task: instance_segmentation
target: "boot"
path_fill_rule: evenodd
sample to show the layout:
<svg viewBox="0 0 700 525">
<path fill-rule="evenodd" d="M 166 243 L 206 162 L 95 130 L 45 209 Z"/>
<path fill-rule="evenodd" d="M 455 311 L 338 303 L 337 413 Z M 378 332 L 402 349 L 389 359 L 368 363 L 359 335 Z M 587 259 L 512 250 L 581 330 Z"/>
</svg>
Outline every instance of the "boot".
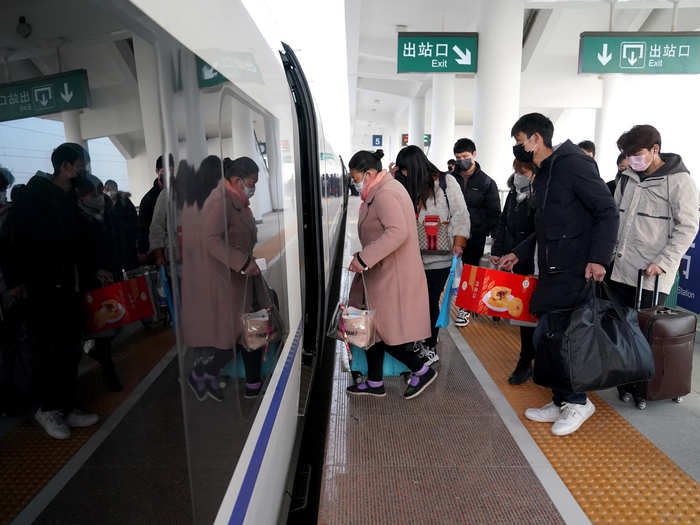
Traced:
<svg viewBox="0 0 700 525">
<path fill-rule="evenodd" d="M 509 384 L 514 385 L 519 385 L 524 383 L 529 380 L 532 376 L 533 372 L 530 360 L 522 360 L 522 359 L 518 361 L 515 369 L 508 379 Z"/>
</svg>

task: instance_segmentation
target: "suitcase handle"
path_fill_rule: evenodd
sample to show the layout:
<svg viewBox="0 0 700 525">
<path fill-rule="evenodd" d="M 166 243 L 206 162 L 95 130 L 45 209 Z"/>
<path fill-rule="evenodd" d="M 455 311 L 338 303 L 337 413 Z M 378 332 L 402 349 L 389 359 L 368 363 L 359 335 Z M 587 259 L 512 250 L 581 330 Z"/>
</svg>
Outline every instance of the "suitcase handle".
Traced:
<svg viewBox="0 0 700 525">
<path fill-rule="evenodd" d="M 637 291 L 635 305 L 635 310 L 640 310 L 641 306 L 643 291 L 643 282 L 645 275 L 646 270 L 641 268 L 638 272 Z M 659 301 L 659 282 L 660 276 L 656 275 L 655 277 L 653 293 L 653 306 L 657 305 Z"/>
</svg>

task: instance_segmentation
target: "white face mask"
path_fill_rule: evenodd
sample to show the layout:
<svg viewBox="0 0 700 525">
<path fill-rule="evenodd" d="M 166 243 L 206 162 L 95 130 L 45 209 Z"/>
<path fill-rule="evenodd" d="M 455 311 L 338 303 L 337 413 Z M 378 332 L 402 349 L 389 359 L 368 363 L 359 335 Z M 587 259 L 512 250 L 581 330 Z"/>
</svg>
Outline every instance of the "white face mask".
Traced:
<svg viewBox="0 0 700 525">
<path fill-rule="evenodd" d="M 358 193 L 362 193 L 363 187 L 364 189 L 365 180 L 367 176 L 367 172 L 364 172 L 362 178 L 360 182 L 357 182 L 353 180 L 353 185 L 356 190 Z"/>
<path fill-rule="evenodd" d="M 244 192 L 248 199 L 252 198 L 255 193 L 255 189 L 254 185 L 253 187 L 244 186 Z"/>
</svg>

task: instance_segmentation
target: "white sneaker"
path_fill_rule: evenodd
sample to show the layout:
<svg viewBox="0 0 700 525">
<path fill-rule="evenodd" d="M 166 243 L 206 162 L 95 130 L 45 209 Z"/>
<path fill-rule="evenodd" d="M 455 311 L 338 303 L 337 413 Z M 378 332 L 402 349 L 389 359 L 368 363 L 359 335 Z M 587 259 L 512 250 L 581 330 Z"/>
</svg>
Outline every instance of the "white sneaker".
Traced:
<svg viewBox="0 0 700 525">
<path fill-rule="evenodd" d="M 551 423 L 556 422 L 560 417 L 562 408 L 551 402 L 540 408 L 530 408 L 525 411 L 525 417 L 530 420 L 538 422 L 544 422 Z"/>
<path fill-rule="evenodd" d="M 456 327 L 466 327 L 470 322 L 471 318 L 470 312 L 461 308 L 459 308 L 457 316 L 454 323 Z"/>
<path fill-rule="evenodd" d="M 422 359 L 425 365 L 430 366 L 439 361 L 439 357 L 436 352 L 434 348 L 424 346 L 418 354 L 418 357 Z"/>
<path fill-rule="evenodd" d="M 579 429 L 584 422 L 594 414 L 595 410 L 594 404 L 588 399 L 585 405 L 565 403 L 562 407 L 561 416 L 557 420 L 552 427 L 552 434 L 559 436 L 569 435 Z"/>
<path fill-rule="evenodd" d="M 40 409 L 34 414 L 34 419 L 39 423 L 49 436 L 55 439 L 68 439 L 72 433 L 64 420 L 60 411 L 56 410 L 50 411 L 43 411 Z"/>
<path fill-rule="evenodd" d="M 68 426 L 76 428 L 80 428 L 92 426 L 99 421 L 99 416 L 96 414 L 83 411 L 77 409 L 73 409 L 72 411 L 65 416 L 65 422 Z"/>
</svg>

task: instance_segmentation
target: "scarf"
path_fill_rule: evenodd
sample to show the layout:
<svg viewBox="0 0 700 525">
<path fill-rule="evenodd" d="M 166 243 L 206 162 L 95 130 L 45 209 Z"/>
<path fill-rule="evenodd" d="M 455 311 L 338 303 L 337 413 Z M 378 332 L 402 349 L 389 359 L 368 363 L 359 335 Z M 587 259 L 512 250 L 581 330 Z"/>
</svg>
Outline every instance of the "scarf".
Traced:
<svg viewBox="0 0 700 525">
<path fill-rule="evenodd" d="M 246 194 L 235 184 L 228 179 L 224 178 L 224 182 L 227 193 L 240 199 L 244 206 L 244 207 L 249 208 L 249 200 Z"/>
<path fill-rule="evenodd" d="M 363 202 L 367 199 L 370 190 L 379 184 L 387 174 L 387 170 L 382 170 L 368 180 L 365 184 L 361 194 L 361 198 Z"/>
</svg>

